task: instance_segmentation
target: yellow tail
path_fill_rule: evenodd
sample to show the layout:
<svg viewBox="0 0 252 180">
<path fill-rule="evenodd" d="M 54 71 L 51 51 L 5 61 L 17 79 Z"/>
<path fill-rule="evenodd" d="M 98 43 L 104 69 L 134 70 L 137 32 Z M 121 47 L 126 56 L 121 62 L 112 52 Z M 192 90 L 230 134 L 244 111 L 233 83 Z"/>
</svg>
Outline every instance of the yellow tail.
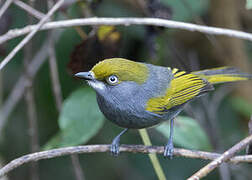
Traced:
<svg viewBox="0 0 252 180">
<path fill-rule="evenodd" d="M 205 79 L 209 82 L 213 84 L 228 82 L 239 81 L 252 79 L 252 74 L 243 73 L 239 72 L 240 71 L 235 68 L 231 67 L 222 67 L 218 68 L 210 69 L 205 70 L 192 72 L 192 74 L 198 75 L 199 76 Z"/>
</svg>

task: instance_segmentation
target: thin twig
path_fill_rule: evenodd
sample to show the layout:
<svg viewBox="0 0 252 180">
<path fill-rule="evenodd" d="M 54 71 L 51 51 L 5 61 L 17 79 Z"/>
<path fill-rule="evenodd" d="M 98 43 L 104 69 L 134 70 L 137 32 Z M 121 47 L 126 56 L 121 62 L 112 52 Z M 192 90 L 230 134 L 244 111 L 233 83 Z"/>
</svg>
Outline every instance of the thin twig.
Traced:
<svg viewBox="0 0 252 180">
<path fill-rule="evenodd" d="M 164 27 L 169 28 L 181 29 L 191 31 L 197 31 L 203 33 L 215 35 L 223 35 L 231 37 L 234 37 L 247 40 L 252 41 L 252 34 L 240 31 L 223 28 L 211 27 L 207 26 L 181 22 L 156 18 L 100 18 L 95 17 L 91 18 L 87 18 L 67 20 L 52 22 L 45 23 L 40 30 L 45 30 L 59 28 L 76 26 L 99 25 L 122 25 L 126 26 L 133 25 L 148 25 Z M 36 28 L 36 25 L 31 25 L 20 29 L 14 29 L 10 30 L 5 34 L 0 37 L 0 44 L 8 40 L 28 33 L 32 31 Z"/>
<path fill-rule="evenodd" d="M 252 155 L 252 143 L 248 144 L 248 146 L 246 148 L 246 154 L 250 155 L 251 153 Z M 251 116 L 249 121 L 248 124 L 249 134 L 252 135 L 252 116 Z"/>
<path fill-rule="evenodd" d="M 6 0 L 6 1 L 0 10 L 0 19 L 2 16 L 11 4 L 13 1 L 14 0 Z"/>
<path fill-rule="evenodd" d="M 63 4 L 64 0 L 59 0 L 50 10 L 40 21 L 35 27 L 20 43 L 9 53 L 7 57 L 5 57 L 3 61 L 0 64 L 0 70 L 9 62 L 22 47 L 31 40 L 33 36 L 37 33 L 42 26 L 59 7 Z"/>
<path fill-rule="evenodd" d="M 54 46 L 54 40 L 52 40 L 49 45 L 49 62 L 51 79 L 53 90 L 54 95 L 57 109 L 60 113 L 61 110 L 62 104 L 62 96 L 61 87 L 60 83 L 58 70 L 57 65 L 56 56 Z M 84 174 L 82 170 L 78 155 L 71 155 L 70 157 L 76 179 L 77 180 L 84 180 Z M 47 3 L 51 4 L 52 0 Z"/>
<path fill-rule="evenodd" d="M 27 87 L 27 90 L 25 94 L 25 98 L 27 105 L 27 109 L 29 125 L 29 129 L 28 131 L 30 139 L 30 146 L 31 152 L 35 152 L 38 151 L 39 147 L 38 136 L 38 131 L 36 107 L 35 104 L 34 95 L 33 91 L 32 82 L 29 82 L 30 86 Z M 39 180 L 38 165 L 38 163 L 37 162 L 33 162 L 30 167 L 31 179 L 35 180 Z"/>
<path fill-rule="evenodd" d="M 202 102 L 205 108 L 204 108 L 208 118 L 209 130 L 210 134 L 209 137 L 212 137 L 214 149 L 218 152 L 222 152 L 225 150 L 223 144 L 225 144 L 226 143 L 221 143 L 221 140 L 223 136 L 219 124 L 220 120 L 218 116 L 218 111 L 220 106 L 223 101 L 223 100 L 232 90 L 232 88 L 228 88 L 224 86 L 225 87 L 218 88 L 214 94 L 211 98 L 211 101 L 209 96 L 208 94 L 208 99 L 202 99 Z M 223 163 L 219 168 L 220 180 L 229 180 L 231 179 L 231 175 L 228 164 Z"/>
<path fill-rule="evenodd" d="M 37 161 L 43 159 L 49 159 L 61 156 L 69 155 L 74 154 L 89 153 L 106 152 L 110 152 L 110 145 L 86 145 L 82 146 L 69 147 L 54 149 L 25 155 L 13 160 L 6 165 L 2 168 L 0 170 L 0 177 L 8 173 L 14 169 L 22 165 L 30 162 Z M 174 148 L 174 156 L 178 156 L 182 157 L 203 159 L 208 160 L 213 160 L 219 157 L 221 157 L 221 154 L 206 152 L 200 151 L 196 151 L 184 149 Z M 141 153 L 154 153 L 163 154 L 164 152 L 164 147 L 162 146 L 154 146 L 134 145 L 121 145 L 120 148 L 120 152 Z M 245 155 L 241 156 L 236 156 L 228 160 L 229 162 L 234 163 L 248 162 L 252 162 L 252 155 Z"/>
<path fill-rule="evenodd" d="M 82 180 L 86 179 L 84 177 L 83 169 L 82 171 L 81 165 L 79 160 L 79 156 L 76 154 L 72 154 L 71 156 L 70 154 L 71 160 L 71 162 L 73 166 L 74 174 L 76 178 L 76 180 Z"/>
<path fill-rule="evenodd" d="M 54 46 L 54 40 L 52 39 L 49 44 L 49 62 L 51 79 L 53 90 L 53 92 L 55 99 L 57 109 L 60 113 L 61 110 L 62 104 L 62 96 L 61 87 L 59 79 L 57 64 L 55 51 Z M 85 180 L 84 175 L 80 164 L 78 155 L 72 155 L 70 156 L 73 167 L 74 173 L 77 180 Z"/>
<path fill-rule="evenodd" d="M 54 46 L 54 39 L 52 39 L 49 44 L 49 61 L 50 73 L 52 86 L 53 88 L 53 92 L 55 99 L 57 110 L 60 112 L 62 104 L 62 96 L 61 87 L 59 79 L 57 64 L 55 51 Z"/>
<path fill-rule="evenodd" d="M 2 130 L 6 122 L 8 117 L 13 110 L 17 103 L 20 101 L 21 97 L 23 97 L 25 89 L 28 85 L 28 80 L 23 74 L 18 80 L 14 87 L 13 86 L 12 90 L 7 99 L 3 104 L 1 109 L 0 110 L 0 133 L 3 132 Z M 56 42 L 62 32 L 57 31 L 53 34 L 48 36 L 41 48 L 34 57 L 29 65 L 28 70 L 29 73 L 31 77 L 34 77 L 43 63 L 44 63 L 48 55 L 49 41 L 53 38 L 54 38 Z"/>
<path fill-rule="evenodd" d="M 23 60 L 24 64 L 25 76 L 28 81 L 28 85 L 26 88 L 25 95 L 25 99 L 27 106 L 27 111 L 29 128 L 28 131 L 30 142 L 30 151 L 31 153 L 36 152 L 39 150 L 38 131 L 37 118 L 37 114 L 35 102 L 34 98 L 33 77 L 30 76 L 28 69 L 28 67 L 33 55 L 32 46 L 32 39 L 24 48 L 24 58 Z M 35 180 L 39 180 L 39 169 L 38 162 L 32 162 L 30 165 L 30 175 L 31 179 Z M 33 19 L 27 12 L 28 22 L 30 24 L 32 24 Z M 32 7 L 32 3 L 33 4 L 31 0 L 29 0 L 29 3 Z M 13 1 L 16 2 L 16 1 L 17 0 Z"/>
<path fill-rule="evenodd" d="M 243 149 L 249 144 L 252 142 L 252 134 L 241 141 L 225 152 L 219 157 L 214 160 L 202 168 L 189 178 L 187 179 L 190 180 L 198 180 L 204 177 L 212 171 L 217 167 L 221 165 L 223 162 L 227 161 L 231 158 L 239 151 Z"/>
<path fill-rule="evenodd" d="M 15 4 L 26 11 L 27 12 L 38 19 L 42 19 L 45 15 L 45 14 L 38 11 L 32 7 L 23 2 L 19 0 L 15 0 L 13 3 Z"/>
</svg>

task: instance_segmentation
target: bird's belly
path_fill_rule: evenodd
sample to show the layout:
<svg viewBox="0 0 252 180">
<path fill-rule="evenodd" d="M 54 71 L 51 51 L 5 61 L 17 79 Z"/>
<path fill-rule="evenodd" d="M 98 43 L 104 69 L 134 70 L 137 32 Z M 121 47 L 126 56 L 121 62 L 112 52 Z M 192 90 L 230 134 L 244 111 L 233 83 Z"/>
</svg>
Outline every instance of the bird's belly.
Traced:
<svg viewBox="0 0 252 180">
<path fill-rule="evenodd" d="M 161 120 L 157 118 L 151 117 L 139 117 L 138 115 L 132 114 L 124 116 L 121 112 L 119 119 L 118 116 L 112 119 L 108 119 L 113 122 L 119 126 L 126 128 L 138 129 L 150 127 L 155 125 L 161 122 Z"/>
<path fill-rule="evenodd" d="M 163 121 L 164 119 L 160 117 L 153 114 L 149 113 L 143 108 L 139 108 L 139 106 L 137 106 L 133 107 L 124 102 L 124 103 L 117 104 L 113 102 L 105 101 L 101 98 L 97 98 L 97 101 L 100 109 L 107 119 L 121 127 L 127 128 L 138 129 L 150 127 L 155 125 Z"/>
<path fill-rule="evenodd" d="M 107 119 L 121 127 L 134 129 L 138 129 L 150 127 L 155 125 L 163 121 L 158 118 L 150 116 L 147 116 L 143 114 L 140 116 L 137 114 L 130 113 L 130 114 L 126 111 L 119 111 L 109 112 L 105 111 L 105 112 L 101 109 L 103 113 Z"/>
</svg>

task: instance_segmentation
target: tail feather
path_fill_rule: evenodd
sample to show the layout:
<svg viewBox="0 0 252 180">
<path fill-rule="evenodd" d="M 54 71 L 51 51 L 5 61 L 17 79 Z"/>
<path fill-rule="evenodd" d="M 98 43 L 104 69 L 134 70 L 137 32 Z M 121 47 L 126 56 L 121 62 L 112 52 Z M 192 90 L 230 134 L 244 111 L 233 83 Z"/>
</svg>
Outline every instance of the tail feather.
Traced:
<svg viewBox="0 0 252 180">
<path fill-rule="evenodd" d="M 221 67 L 219 68 L 209 69 L 205 70 L 192 72 L 192 73 L 201 77 L 205 79 L 209 82 L 213 84 L 228 82 L 239 81 L 252 79 L 252 74 L 245 73 L 241 73 L 238 69 L 231 67 Z"/>
</svg>

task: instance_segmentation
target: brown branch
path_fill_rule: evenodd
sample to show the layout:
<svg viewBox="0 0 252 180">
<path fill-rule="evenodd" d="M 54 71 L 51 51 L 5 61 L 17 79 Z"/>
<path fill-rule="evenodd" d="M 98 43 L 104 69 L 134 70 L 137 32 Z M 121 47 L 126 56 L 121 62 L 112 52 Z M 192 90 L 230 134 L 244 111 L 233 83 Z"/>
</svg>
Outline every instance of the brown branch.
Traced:
<svg viewBox="0 0 252 180">
<path fill-rule="evenodd" d="M 34 95 L 32 83 L 30 80 L 29 84 L 31 85 L 26 88 L 25 98 L 27 105 L 27 109 L 28 117 L 29 127 L 28 131 L 30 139 L 30 148 L 31 152 L 35 152 L 38 151 L 39 147 L 38 134 L 38 130 L 37 119 L 35 102 L 34 97 Z M 38 168 L 38 164 L 37 162 L 33 162 L 30 167 L 31 179 L 35 180 L 39 180 Z"/>
<path fill-rule="evenodd" d="M 60 113 L 61 110 L 62 104 L 62 98 L 61 87 L 59 79 L 57 64 L 55 51 L 54 46 L 54 41 L 53 38 L 50 42 L 49 47 L 49 62 L 51 79 L 53 90 L 53 92 L 55 99 L 57 109 Z M 84 179 L 84 175 L 82 169 L 81 171 L 81 166 L 79 160 L 78 155 L 71 155 L 71 160 L 73 167 L 74 173 L 76 177 L 77 180 L 82 180 Z"/>
<path fill-rule="evenodd" d="M 61 111 L 62 103 L 62 96 L 61 87 L 59 79 L 57 64 L 55 51 L 54 46 L 54 40 L 51 40 L 50 44 L 49 45 L 49 62 L 51 79 L 53 90 L 54 98 L 55 96 L 56 107 L 59 112 Z M 79 160 L 78 155 L 71 155 L 71 160 L 73 167 L 74 173 L 77 180 L 82 180 L 84 179 L 84 175 L 81 169 L 81 166 Z"/>
<path fill-rule="evenodd" d="M 61 87 L 59 79 L 57 64 L 56 56 L 54 46 L 54 40 L 52 39 L 49 44 L 49 63 L 51 79 L 53 89 L 53 93 L 55 98 L 56 107 L 59 112 L 61 111 L 62 103 L 62 96 Z M 71 160 L 73 167 L 74 173 L 77 180 L 81 180 L 85 179 L 84 176 L 82 169 L 81 171 L 81 166 L 80 164 L 78 155 L 71 155 Z"/>
<path fill-rule="evenodd" d="M 6 122 L 8 117 L 22 97 L 23 97 L 25 89 L 28 85 L 28 79 L 24 76 L 26 75 L 22 75 L 18 80 L 17 82 L 10 93 L 7 99 L 3 104 L 0 110 L 0 133 L 3 132 L 2 130 Z M 42 46 L 35 55 L 33 59 L 32 59 L 27 71 L 28 71 L 31 77 L 34 77 L 43 63 L 44 63 L 48 55 L 49 41 L 53 38 L 54 38 L 56 42 L 61 33 L 57 31 L 57 32 L 54 33 L 48 36 L 46 40 Z"/>
<path fill-rule="evenodd" d="M 0 10 L 0 19 L 1 17 L 5 12 L 11 4 L 13 1 L 14 0 L 6 0 L 6 1 Z"/>
<path fill-rule="evenodd" d="M 59 79 L 57 64 L 56 56 L 54 46 L 54 39 L 52 39 L 49 43 L 49 61 L 50 73 L 51 81 L 53 89 L 53 92 L 55 99 L 57 110 L 59 111 L 61 110 L 62 102 L 62 96 L 61 87 Z"/>
<path fill-rule="evenodd" d="M 246 154 L 250 155 L 251 153 L 252 155 L 252 143 L 248 144 L 248 146 L 246 148 Z M 252 116 L 251 116 L 249 121 L 248 124 L 249 134 L 252 135 Z"/>
<path fill-rule="evenodd" d="M 27 106 L 27 118 L 29 126 L 28 131 L 29 138 L 30 142 L 30 151 L 31 153 L 36 152 L 39 150 L 38 129 L 37 121 L 38 121 L 37 117 L 37 113 L 34 95 L 33 81 L 33 77 L 29 74 L 28 68 L 33 55 L 33 51 L 32 50 L 33 44 L 32 39 L 24 48 L 24 60 L 23 58 L 24 66 L 24 73 L 25 77 L 28 81 L 28 85 L 26 88 L 25 95 L 25 99 Z M 38 162 L 31 162 L 29 170 L 31 179 L 35 180 L 39 180 L 39 171 Z M 30 24 L 31 24 L 33 20 L 33 19 L 27 12 L 28 22 Z M 31 0 L 29 0 L 28 4 L 29 3 L 32 7 L 33 4 Z M 20 1 L 16 0 L 14 2 L 19 2 Z"/>
<path fill-rule="evenodd" d="M 89 153 L 105 152 L 109 152 L 110 150 L 110 145 L 86 145 L 82 146 L 69 147 L 54 149 L 25 155 L 13 160 L 6 165 L 2 168 L 0 170 L 0 177 L 1 177 L 18 167 L 22 165 L 30 162 L 37 161 L 43 159 L 49 159 L 61 156 L 76 154 Z M 209 160 L 213 160 L 223 156 L 220 154 L 201 151 L 188 150 L 186 149 L 175 148 L 174 151 L 174 156 L 191 158 L 195 158 Z M 163 154 L 164 150 L 164 146 L 155 146 L 133 145 L 121 145 L 120 148 L 120 152 L 141 153 L 152 153 Z M 244 155 L 242 156 L 236 156 L 232 158 L 228 159 L 229 162 L 234 163 L 248 162 L 252 162 L 252 155 Z"/>
<path fill-rule="evenodd" d="M 222 163 L 227 161 L 231 159 L 235 154 L 236 153 L 243 149 L 249 144 L 252 142 L 252 134 L 241 141 L 225 152 L 220 156 L 214 160 L 198 171 L 193 175 L 187 180 L 198 180 L 204 177 L 216 168 L 222 164 Z"/>
<path fill-rule="evenodd" d="M 23 2 L 19 0 L 15 0 L 13 3 L 19 7 L 23 9 L 30 14 L 38 19 L 42 19 L 45 15 L 45 14 L 38 11 L 32 7 Z"/>
<path fill-rule="evenodd" d="M 164 27 L 169 28 L 181 29 L 191 31 L 195 31 L 207 34 L 218 35 L 223 35 L 231 37 L 234 37 L 247 40 L 252 41 L 252 34 L 240 31 L 222 28 L 212 27 L 181 22 L 156 18 L 100 18 L 94 17 L 92 18 L 87 18 L 67 20 L 52 22 L 45 23 L 40 30 L 45 30 L 58 28 L 78 26 L 97 25 L 122 25 L 126 26 L 133 25 L 148 25 Z M 0 37 L 0 44 L 6 41 L 11 39 L 28 33 L 32 31 L 36 28 L 36 25 L 32 25 L 19 29 L 14 29 L 10 30 L 5 34 Z"/>
<path fill-rule="evenodd" d="M 82 180 L 86 179 L 84 177 L 83 169 L 82 171 L 81 165 L 79 160 L 79 156 L 77 154 L 73 154 L 69 157 L 71 157 L 71 161 L 73 166 L 74 173 L 76 178 L 76 180 Z"/>
<path fill-rule="evenodd" d="M 35 27 L 20 43 L 9 53 L 7 57 L 5 57 L 3 61 L 0 64 L 0 70 L 10 61 L 23 46 L 29 42 L 32 38 L 39 30 L 42 26 L 53 14 L 59 7 L 63 4 L 64 0 L 59 0 L 50 10 L 40 21 Z"/>
</svg>

